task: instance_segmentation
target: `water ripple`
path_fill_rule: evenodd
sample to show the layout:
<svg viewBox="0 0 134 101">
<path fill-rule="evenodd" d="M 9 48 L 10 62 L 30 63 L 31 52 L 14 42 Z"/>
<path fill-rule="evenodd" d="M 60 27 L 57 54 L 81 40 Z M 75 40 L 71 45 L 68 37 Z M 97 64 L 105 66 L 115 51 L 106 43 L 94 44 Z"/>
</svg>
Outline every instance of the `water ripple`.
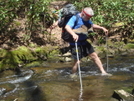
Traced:
<svg viewBox="0 0 134 101">
<path fill-rule="evenodd" d="M 28 70 L 26 71 L 22 70 L 20 74 L 21 75 L 15 75 L 4 77 L 7 78 L 3 80 L 3 83 L 1 80 L 0 84 L 10 83 L 15 84 L 16 83 L 20 83 L 25 81 L 31 78 L 34 72 L 32 70 Z"/>
</svg>

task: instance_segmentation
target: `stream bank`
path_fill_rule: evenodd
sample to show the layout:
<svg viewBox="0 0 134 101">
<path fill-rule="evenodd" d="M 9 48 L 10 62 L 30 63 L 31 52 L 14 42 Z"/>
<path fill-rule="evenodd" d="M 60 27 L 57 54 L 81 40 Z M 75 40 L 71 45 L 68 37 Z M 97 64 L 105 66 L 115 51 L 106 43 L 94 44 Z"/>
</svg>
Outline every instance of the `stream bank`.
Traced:
<svg viewBox="0 0 134 101">
<path fill-rule="evenodd" d="M 72 61 L 70 51 L 69 53 L 69 48 L 66 42 L 66 47 L 63 47 L 61 48 L 57 46 L 53 46 L 49 45 L 40 47 L 41 46 L 33 46 L 31 47 L 21 46 L 15 49 L 7 50 L 9 49 L 0 49 L 0 60 L 1 58 L 0 65 L 0 69 L 1 71 L 9 69 L 14 69 L 16 68 L 26 66 L 24 65 L 29 63 L 34 65 L 35 61 L 41 61 L 56 62 L 54 63 L 61 62 L 65 62 Z M 129 55 L 133 55 L 134 51 L 134 44 L 132 43 L 125 44 L 121 42 L 117 42 L 113 44 L 109 39 L 108 41 L 108 46 L 107 48 L 106 44 L 101 44 L 103 45 L 98 46 L 94 44 L 93 45 L 96 51 L 101 59 L 106 58 L 107 54 L 108 56 L 109 57 L 116 57 L 116 55 L 125 56 Z M 89 61 L 91 59 L 87 58 L 82 59 L 85 61 Z M 38 64 L 41 64 L 39 63 L 35 62 Z"/>
</svg>

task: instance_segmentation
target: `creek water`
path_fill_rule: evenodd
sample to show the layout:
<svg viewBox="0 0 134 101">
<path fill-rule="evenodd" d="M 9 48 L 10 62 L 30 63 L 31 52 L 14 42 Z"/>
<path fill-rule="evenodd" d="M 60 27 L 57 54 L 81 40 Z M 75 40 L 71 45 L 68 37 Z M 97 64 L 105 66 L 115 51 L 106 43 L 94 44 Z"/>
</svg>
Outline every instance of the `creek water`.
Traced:
<svg viewBox="0 0 134 101">
<path fill-rule="evenodd" d="M 98 69 L 93 62 L 82 62 L 80 66 L 81 66 L 81 70 L 82 82 L 83 90 L 80 89 L 80 83 L 79 78 L 72 80 L 70 77 L 72 64 L 70 62 L 64 63 L 46 63 L 49 65 L 43 66 L 35 66 L 31 68 L 21 68 L 20 70 L 14 71 L 8 70 L 1 73 L 0 74 L 0 101 L 118 101 L 118 100 L 112 97 L 114 90 L 120 89 L 124 89 L 130 92 L 131 94 L 131 91 L 134 87 L 134 56 L 133 55 L 129 56 L 122 56 L 114 58 L 109 58 L 109 61 L 108 72 L 112 74 L 114 76 L 101 76 L 101 75 Z M 101 61 L 106 68 L 106 59 L 105 59 Z"/>
</svg>

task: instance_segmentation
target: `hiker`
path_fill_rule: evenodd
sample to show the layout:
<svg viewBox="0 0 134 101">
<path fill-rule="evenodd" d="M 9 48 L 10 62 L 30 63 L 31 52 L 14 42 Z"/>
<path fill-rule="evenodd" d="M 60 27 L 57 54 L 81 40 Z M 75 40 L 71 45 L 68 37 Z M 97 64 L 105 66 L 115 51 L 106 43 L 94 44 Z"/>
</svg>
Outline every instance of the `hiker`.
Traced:
<svg viewBox="0 0 134 101">
<path fill-rule="evenodd" d="M 74 78 L 72 77 L 76 76 L 77 71 L 78 67 L 78 63 L 80 63 L 80 61 L 77 61 L 76 50 L 75 46 L 75 42 L 77 42 L 78 48 L 79 59 L 82 59 L 83 57 L 90 56 L 92 60 L 93 60 L 100 70 L 103 76 L 104 75 L 110 75 L 108 76 L 112 75 L 108 73 L 104 70 L 102 63 L 97 54 L 94 50 L 93 46 L 87 41 L 87 35 L 82 32 L 80 32 L 82 28 L 85 29 L 86 29 L 85 26 L 88 28 L 92 28 L 91 27 L 94 29 L 100 29 L 104 31 L 106 36 L 108 35 L 108 30 L 105 28 L 101 26 L 95 24 L 90 20 L 92 16 L 93 18 L 94 13 L 92 9 L 93 8 L 87 7 L 85 8 L 79 13 L 76 15 L 79 17 L 76 25 L 75 22 L 77 18 L 75 15 L 70 18 L 65 27 L 66 31 L 69 32 L 70 36 L 71 34 L 73 38 L 73 42 L 69 42 L 70 46 L 71 53 L 74 60 L 74 63 L 73 64 L 71 77 Z M 78 30 L 80 31 L 77 31 Z"/>
<path fill-rule="evenodd" d="M 87 35 L 83 34 L 77 34 L 73 31 L 72 27 L 74 26 L 74 23 L 76 19 L 76 16 L 73 16 L 68 22 L 65 27 L 66 30 L 73 36 L 74 42 L 69 43 L 70 45 L 72 56 L 74 59 L 74 64 L 72 69 L 72 73 L 75 74 L 77 71 L 78 65 L 77 67 L 78 62 L 79 62 L 81 61 L 77 61 L 76 53 L 75 48 L 75 41 L 77 41 L 78 47 L 79 51 L 78 49 L 79 55 L 79 59 L 81 59 L 81 58 L 86 56 L 90 56 L 92 60 L 93 60 L 100 70 L 103 76 L 104 75 L 111 75 L 107 73 L 104 69 L 102 63 L 97 54 L 94 50 L 93 46 L 85 39 L 87 39 Z M 104 31 L 106 36 L 108 35 L 108 30 L 105 28 L 101 26 L 95 24 L 90 20 L 92 16 L 93 18 L 94 13 L 92 9 L 93 8 L 87 7 L 85 8 L 79 13 L 78 14 L 79 17 L 77 25 L 73 28 L 76 29 L 77 29 L 84 25 L 88 27 L 87 25 L 92 25 L 90 26 L 94 29 L 100 29 Z"/>
</svg>

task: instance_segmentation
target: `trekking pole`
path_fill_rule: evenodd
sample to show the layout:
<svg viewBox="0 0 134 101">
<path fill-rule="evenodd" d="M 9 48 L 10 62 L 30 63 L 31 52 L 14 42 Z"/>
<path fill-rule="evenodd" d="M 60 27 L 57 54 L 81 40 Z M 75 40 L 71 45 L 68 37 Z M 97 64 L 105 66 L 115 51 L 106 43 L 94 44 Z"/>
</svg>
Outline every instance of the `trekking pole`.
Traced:
<svg viewBox="0 0 134 101">
<path fill-rule="evenodd" d="M 81 99 L 82 95 L 82 89 L 83 91 L 82 83 L 81 72 L 80 68 L 80 64 L 78 52 L 78 47 L 77 42 L 75 42 L 76 52 L 77 56 L 77 60 L 78 64 L 77 62 L 79 73 L 80 85 L 80 94 L 79 98 Z"/>
<path fill-rule="evenodd" d="M 107 64 L 106 62 L 107 66 L 107 73 L 108 71 L 108 61 L 109 63 L 108 56 L 108 36 L 106 36 L 106 56 Z"/>
</svg>

